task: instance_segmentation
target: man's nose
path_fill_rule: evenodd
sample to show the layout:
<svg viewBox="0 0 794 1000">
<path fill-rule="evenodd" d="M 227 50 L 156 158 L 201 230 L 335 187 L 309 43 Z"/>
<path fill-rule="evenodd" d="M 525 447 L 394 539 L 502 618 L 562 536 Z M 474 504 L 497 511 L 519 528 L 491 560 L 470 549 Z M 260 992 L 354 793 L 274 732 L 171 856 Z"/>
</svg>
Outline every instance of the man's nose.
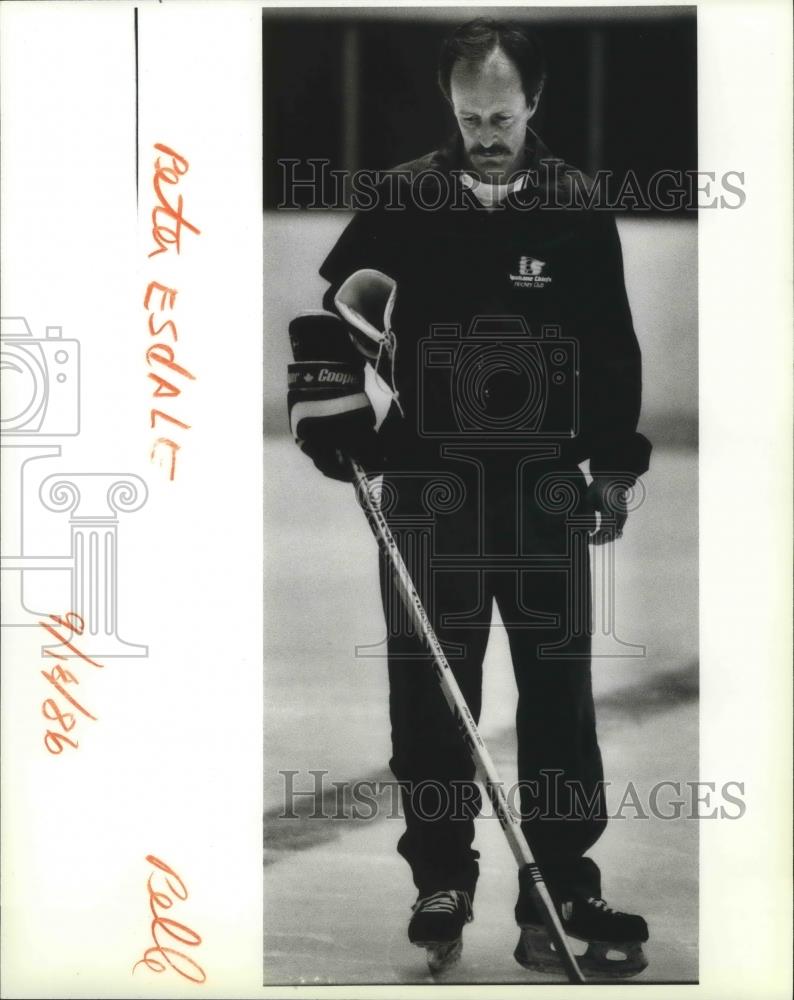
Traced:
<svg viewBox="0 0 794 1000">
<path fill-rule="evenodd" d="M 484 125 L 479 129 L 478 141 L 483 148 L 488 149 L 496 143 L 498 138 L 496 130 L 493 125 Z"/>
</svg>

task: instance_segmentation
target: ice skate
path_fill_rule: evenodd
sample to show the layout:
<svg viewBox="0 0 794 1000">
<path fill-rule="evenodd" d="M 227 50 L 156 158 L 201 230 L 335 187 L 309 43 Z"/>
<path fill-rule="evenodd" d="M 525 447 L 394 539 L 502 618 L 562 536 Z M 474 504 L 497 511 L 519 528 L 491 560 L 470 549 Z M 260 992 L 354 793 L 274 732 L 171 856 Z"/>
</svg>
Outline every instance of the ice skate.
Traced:
<svg viewBox="0 0 794 1000">
<path fill-rule="evenodd" d="M 408 929 L 409 940 L 414 944 L 426 949 L 429 969 L 434 974 L 444 972 L 457 962 L 462 952 L 462 929 L 465 923 L 470 922 L 473 917 L 470 895 L 463 890 L 443 890 L 418 899 L 412 908 L 413 912 Z"/>
<path fill-rule="evenodd" d="M 586 950 L 576 957 L 583 974 L 596 979 L 625 978 L 640 974 L 648 965 L 642 946 L 648 939 L 648 926 L 642 917 L 613 910 L 601 898 L 591 897 L 561 902 L 558 911 L 564 930 L 570 938 L 586 944 Z M 520 902 L 516 915 L 522 931 L 513 956 L 525 968 L 540 972 L 562 973 L 562 964 L 549 939 L 534 902 Z"/>
</svg>

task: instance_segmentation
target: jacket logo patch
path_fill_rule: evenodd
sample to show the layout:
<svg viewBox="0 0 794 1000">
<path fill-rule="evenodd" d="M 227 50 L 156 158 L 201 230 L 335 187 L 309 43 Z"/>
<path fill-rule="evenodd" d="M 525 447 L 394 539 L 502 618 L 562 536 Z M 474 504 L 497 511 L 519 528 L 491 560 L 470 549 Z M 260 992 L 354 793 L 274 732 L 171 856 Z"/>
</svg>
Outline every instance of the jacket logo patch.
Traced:
<svg viewBox="0 0 794 1000">
<path fill-rule="evenodd" d="M 543 288 L 552 281 L 552 277 L 543 273 L 548 263 L 525 254 L 518 259 L 518 274 L 510 274 L 514 287 L 529 288 Z"/>
</svg>

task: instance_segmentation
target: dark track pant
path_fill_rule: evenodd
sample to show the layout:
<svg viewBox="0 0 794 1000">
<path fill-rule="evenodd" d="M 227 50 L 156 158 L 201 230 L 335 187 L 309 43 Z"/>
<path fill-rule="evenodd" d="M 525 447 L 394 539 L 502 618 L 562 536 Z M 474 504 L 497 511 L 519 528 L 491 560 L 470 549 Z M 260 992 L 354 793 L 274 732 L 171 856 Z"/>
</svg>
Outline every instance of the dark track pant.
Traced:
<svg viewBox="0 0 794 1000">
<path fill-rule="evenodd" d="M 551 470 L 531 467 L 517 479 L 513 468 L 490 471 L 488 489 L 477 494 L 470 482 L 463 505 L 448 513 L 427 514 L 420 496 L 424 480 L 395 476 L 386 486 L 398 498 L 387 517 L 475 721 L 480 715 L 483 659 L 488 639 L 493 599 L 497 604 L 508 635 L 518 694 L 516 717 L 520 796 L 510 795 L 513 805 L 521 810 L 523 830 L 553 892 L 597 894 L 598 869 L 582 855 L 600 836 L 606 824 L 601 757 L 597 741 L 590 671 L 590 586 L 585 521 L 571 528 L 571 510 L 560 512 L 547 500 L 537 504 L 538 481 Z M 463 888 L 473 893 L 478 874 L 478 852 L 473 849 L 474 819 L 481 807 L 481 795 L 473 780 L 475 766 L 463 744 L 422 645 L 400 605 L 387 566 L 381 561 L 382 592 L 389 633 L 389 674 L 393 756 L 389 765 L 400 783 L 406 827 L 397 849 L 409 863 L 420 896 L 444 888 Z M 570 486 L 579 504 L 585 488 L 584 476 L 576 468 L 556 470 Z"/>
</svg>

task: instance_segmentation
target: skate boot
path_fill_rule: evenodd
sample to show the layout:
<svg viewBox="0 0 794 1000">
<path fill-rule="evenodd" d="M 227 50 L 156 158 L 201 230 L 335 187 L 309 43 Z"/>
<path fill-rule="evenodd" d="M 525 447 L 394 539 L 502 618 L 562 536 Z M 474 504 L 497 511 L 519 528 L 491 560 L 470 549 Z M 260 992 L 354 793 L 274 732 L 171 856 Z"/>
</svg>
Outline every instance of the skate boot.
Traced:
<svg viewBox="0 0 794 1000">
<path fill-rule="evenodd" d="M 586 943 L 586 951 L 575 956 L 584 975 L 598 979 L 625 978 L 640 974 L 648 965 L 642 946 L 649 936 L 646 921 L 640 916 L 612 910 L 601 897 L 585 896 L 555 904 L 566 934 L 572 939 Z M 514 955 L 519 964 L 531 970 L 543 972 L 562 972 L 562 964 L 550 941 L 535 901 L 525 896 L 516 907 L 516 918 L 522 930 Z"/>
<path fill-rule="evenodd" d="M 426 949 L 428 965 L 432 973 L 444 972 L 458 961 L 462 950 L 462 927 L 473 919 L 471 899 L 467 891 L 453 889 L 439 891 L 419 898 L 412 908 L 413 914 L 409 923 L 408 932 L 409 939 L 413 944 Z"/>
</svg>

